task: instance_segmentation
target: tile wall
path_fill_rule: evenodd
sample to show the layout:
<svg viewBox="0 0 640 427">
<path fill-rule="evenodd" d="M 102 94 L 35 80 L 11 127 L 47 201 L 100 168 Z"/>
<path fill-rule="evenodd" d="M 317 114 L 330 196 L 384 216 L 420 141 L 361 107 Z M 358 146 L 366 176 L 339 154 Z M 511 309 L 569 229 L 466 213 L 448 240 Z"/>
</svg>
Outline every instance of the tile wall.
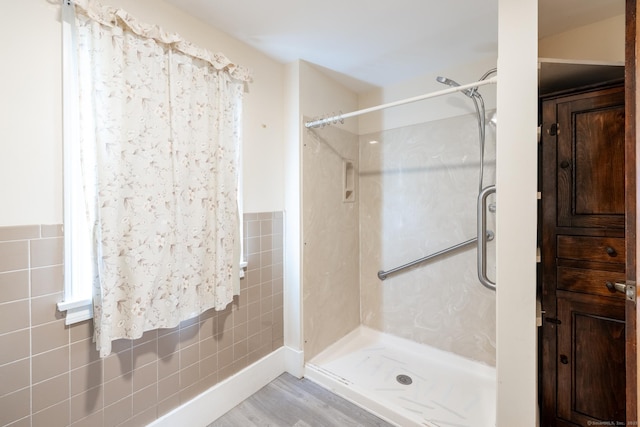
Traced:
<svg viewBox="0 0 640 427">
<path fill-rule="evenodd" d="M 61 225 L 34 225 L 0 228 L 0 426 L 22 427 L 89 426 L 143 426 L 191 399 L 214 385 L 283 345 L 283 212 L 249 213 L 244 216 L 245 253 L 248 263 L 246 277 L 241 280 L 241 293 L 226 310 L 219 312 L 211 310 L 172 329 L 149 331 L 136 341 L 119 340 L 114 343 L 113 354 L 101 360 L 93 345 L 91 320 L 65 327 L 63 315 L 56 310 L 56 303 L 63 298 L 63 242 Z"/>
</svg>

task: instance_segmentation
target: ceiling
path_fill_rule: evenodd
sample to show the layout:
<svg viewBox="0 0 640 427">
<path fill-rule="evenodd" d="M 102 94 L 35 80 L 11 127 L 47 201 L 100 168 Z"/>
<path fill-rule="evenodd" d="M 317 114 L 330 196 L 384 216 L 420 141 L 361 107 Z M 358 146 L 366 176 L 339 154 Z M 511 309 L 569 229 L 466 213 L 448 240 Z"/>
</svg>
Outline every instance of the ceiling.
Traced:
<svg viewBox="0 0 640 427">
<path fill-rule="evenodd" d="M 368 0 L 325 0 L 312 2 L 308 0 L 166 0 L 178 7 L 259 50 L 283 64 L 301 58 L 325 69 L 336 78 L 356 92 L 389 85 L 422 75 L 497 55 L 498 0 L 399 0 L 379 2 Z M 624 13 L 624 0 L 539 0 L 539 36 L 544 37 Z"/>
</svg>

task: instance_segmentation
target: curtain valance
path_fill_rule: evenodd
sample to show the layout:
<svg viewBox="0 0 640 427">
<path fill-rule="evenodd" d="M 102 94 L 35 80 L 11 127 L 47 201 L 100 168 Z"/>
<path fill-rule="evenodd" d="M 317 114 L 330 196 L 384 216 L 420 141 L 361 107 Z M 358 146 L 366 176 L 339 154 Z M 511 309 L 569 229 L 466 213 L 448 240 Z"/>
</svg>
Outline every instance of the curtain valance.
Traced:
<svg viewBox="0 0 640 427">
<path fill-rule="evenodd" d="M 157 42 L 165 44 L 182 53 L 207 62 L 217 70 L 225 70 L 235 79 L 247 83 L 252 81 L 251 72 L 246 68 L 233 63 L 223 53 L 215 53 L 203 48 L 198 47 L 183 39 L 179 34 L 167 32 L 158 26 L 146 24 L 141 22 L 124 10 L 99 4 L 90 0 L 73 0 L 76 7 L 76 13 L 82 13 L 102 25 L 125 28 L 142 37 L 155 40 Z"/>
</svg>

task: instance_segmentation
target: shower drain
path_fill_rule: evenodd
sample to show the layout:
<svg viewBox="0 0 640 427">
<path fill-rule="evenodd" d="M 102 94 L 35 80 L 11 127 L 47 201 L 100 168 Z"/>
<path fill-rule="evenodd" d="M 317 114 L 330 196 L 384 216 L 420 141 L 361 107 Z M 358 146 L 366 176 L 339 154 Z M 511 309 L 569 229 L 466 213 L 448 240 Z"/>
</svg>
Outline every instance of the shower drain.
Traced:
<svg viewBox="0 0 640 427">
<path fill-rule="evenodd" d="M 397 382 L 398 382 L 403 385 L 409 385 L 413 382 L 411 377 L 407 375 L 401 374 L 396 377 Z"/>
</svg>

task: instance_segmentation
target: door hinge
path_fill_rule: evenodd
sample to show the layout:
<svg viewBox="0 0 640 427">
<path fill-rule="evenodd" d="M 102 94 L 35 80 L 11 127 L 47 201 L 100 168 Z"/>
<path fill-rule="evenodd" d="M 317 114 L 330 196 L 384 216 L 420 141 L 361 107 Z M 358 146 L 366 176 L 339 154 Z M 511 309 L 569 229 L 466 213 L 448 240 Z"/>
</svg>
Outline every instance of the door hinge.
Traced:
<svg viewBox="0 0 640 427">
<path fill-rule="evenodd" d="M 558 123 L 555 123 L 551 124 L 548 130 L 548 134 L 551 136 L 555 136 L 558 135 L 559 131 L 559 127 Z"/>
<path fill-rule="evenodd" d="M 547 322 L 555 324 L 559 324 L 558 325 L 562 323 L 561 320 L 554 318 L 549 318 L 545 317 L 544 320 Z"/>
<path fill-rule="evenodd" d="M 540 143 L 541 143 L 542 138 L 541 137 L 542 129 L 542 125 L 538 125 L 537 130 L 537 142 Z"/>
</svg>

